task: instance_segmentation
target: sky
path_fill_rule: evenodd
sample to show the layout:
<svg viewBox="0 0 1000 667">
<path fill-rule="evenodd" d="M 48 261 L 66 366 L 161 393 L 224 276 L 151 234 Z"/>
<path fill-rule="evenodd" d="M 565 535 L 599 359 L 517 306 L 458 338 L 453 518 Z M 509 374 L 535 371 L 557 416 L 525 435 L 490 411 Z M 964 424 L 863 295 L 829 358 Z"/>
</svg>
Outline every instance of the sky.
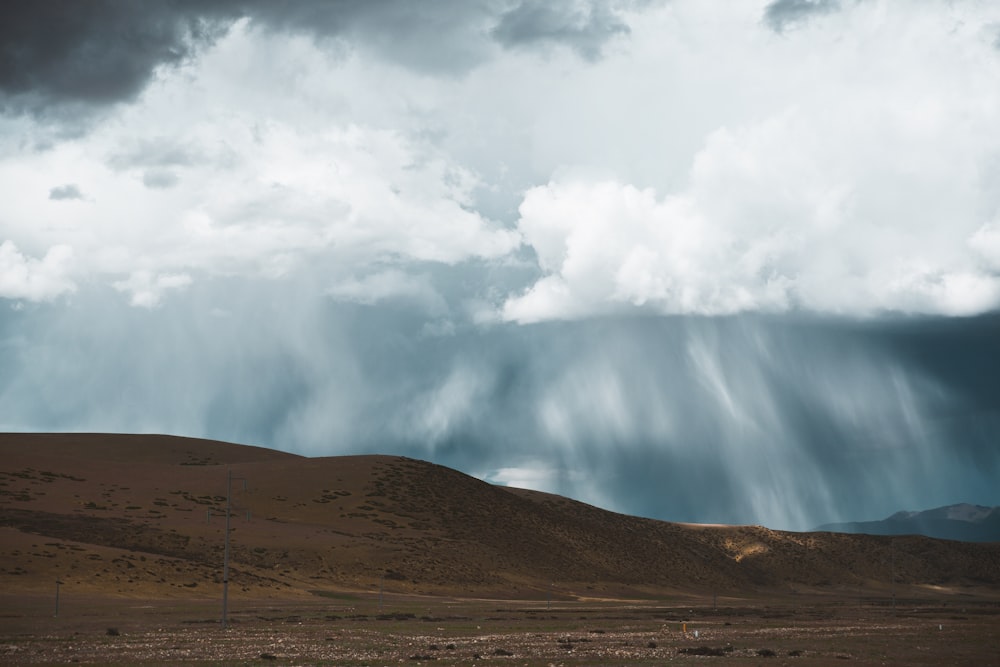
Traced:
<svg viewBox="0 0 1000 667">
<path fill-rule="evenodd" d="M 388 453 L 435 461 L 488 481 L 558 493 L 616 511 L 673 521 L 750 524 L 795 530 L 962 502 L 1000 506 L 1000 4 L 987 0 L 365 0 L 87 0 L 7 0 L 0 9 L 0 430 L 168 433 L 256 444 L 311 456 Z"/>
</svg>

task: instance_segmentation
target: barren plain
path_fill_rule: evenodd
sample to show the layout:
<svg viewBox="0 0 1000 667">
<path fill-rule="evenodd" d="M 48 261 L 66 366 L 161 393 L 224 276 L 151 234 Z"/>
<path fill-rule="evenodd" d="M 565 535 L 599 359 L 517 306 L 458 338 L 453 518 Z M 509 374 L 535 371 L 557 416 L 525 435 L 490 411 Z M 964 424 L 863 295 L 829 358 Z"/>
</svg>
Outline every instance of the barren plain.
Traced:
<svg viewBox="0 0 1000 667">
<path fill-rule="evenodd" d="M 175 437 L 92 434 L 0 434 L 0 662 L 7 664 L 418 664 L 605 665 L 618 664 L 831 664 L 1000 665 L 1000 545 L 951 542 L 914 536 L 898 537 L 781 532 L 757 526 L 693 526 L 620 515 L 549 494 L 498 487 L 426 462 L 387 456 L 308 458 L 256 447 Z M 220 626 L 227 483 L 232 475 L 231 562 L 227 629 Z"/>
</svg>

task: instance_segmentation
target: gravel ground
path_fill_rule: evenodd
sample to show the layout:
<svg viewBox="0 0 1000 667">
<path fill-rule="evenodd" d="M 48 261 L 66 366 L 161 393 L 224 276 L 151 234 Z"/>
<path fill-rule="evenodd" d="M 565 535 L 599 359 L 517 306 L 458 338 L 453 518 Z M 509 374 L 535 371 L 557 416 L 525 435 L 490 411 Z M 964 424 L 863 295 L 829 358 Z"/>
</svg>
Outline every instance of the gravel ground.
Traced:
<svg viewBox="0 0 1000 667">
<path fill-rule="evenodd" d="M 1000 605 L 994 603 L 960 611 L 946 607 L 913 608 L 894 614 L 882 607 L 863 610 L 838 607 L 683 609 L 641 604 L 563 605 L 555 609 L 535 602 L 528 608 L 511 603 L 468 602 L 433 608 L 412 603 L 388 614 L 360 613 L 357 608 L 302 605 L 245 608 L 234 612 L 230 627 L 223 630 L 217 621 L 182 617 L 207 610 L 142 608 L 131 613 L 106 610 L 57 619 L 10 613 L 0 618 L 0 664 L 178 664 L 389 665 L 432 663 L 439 665 L 490 664 L 539 666 L 664 664 L 787 665 L 1000 665 Z"/>
</svg>

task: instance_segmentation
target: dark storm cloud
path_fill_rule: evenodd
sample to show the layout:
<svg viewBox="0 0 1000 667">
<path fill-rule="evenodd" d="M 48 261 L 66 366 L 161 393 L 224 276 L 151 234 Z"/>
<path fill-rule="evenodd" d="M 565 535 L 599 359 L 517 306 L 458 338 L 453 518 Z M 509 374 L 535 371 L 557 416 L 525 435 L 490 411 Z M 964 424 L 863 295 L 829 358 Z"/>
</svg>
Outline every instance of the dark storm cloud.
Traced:
<svg viewBox="0 0 1000 667">
<path fill-rule="evenodd" d="M 934 318 L 895 322 L 881 326 L 881 335 L 889 348 L 902 358 L 923 369 L 951 387 L 963 397 L 962 405 L 968 414 L 991 415 L 1000 418 L 1000 330 L 1000 313 L 994 312 L 971 318 Z"/>
<path fill-rule="evenodd" d="M 64 105 L 83 110 L 134 98 L 147 84 L 158 66 L 179 64 L 220 34 L 213 11 L 206 5 L 154 0 L 138 3 L 125 0 L 54 1 L 11 0 L 4 3 L 0 25 L 0 104 L 8 111 L 50 112 L 64 109 Z M 185 7 L 198 6 L 198 12 L 185 12 Z"/>
<path fill-rule="evenodd" d="M 1000 470 L 1000 451 L 991 435 L 1000 421 L 1000 411 L 990 408 L 1000 391 L 995 359 L 985 361 L 983 378 L 974 374 L 973 367 L 988 349 L 998 320 L 986 318 L 927 335 L 922 325 L 867 326 L 833 321 L 739 317 L 731 318 L 653 318 L 540 327 L 531 333 L 533 352 L 522 357 L 533 361 L 531 383 L 535 403 L 558 397 L 575 426 L 570 432 L 573 449 L 564 450 L 565 462 L 600 472 L 592 482 L 623 511 L 682 521 L 768 523 L 807 529 L 815 517 L 832 514 L 867 516 L 872 508 L 926 502 L 933 495 L 943 504 L 968 493 L 990 502 L 992 479 Z M 934 360 L 912 367 L 912 349 L 896 349 L 899 338 L 915 337 L 914 347 Z M 968 350 L 957 355 L 959 371 L 947 364 L 948 351 L 965 342 Z M 582 485 L 567 480 L 559 491 L 578 496 Z M 566 401 L 566 391 L 577 391 L 578 399 Z"/>
<path fill-rule="evenodd" d="M 50 189 L 49 196 L 49 200 L 75 200 L 84 199 L 83 194 L 76 184 L 64 184 L 66 185 L 57 186 Z"/>
<path fill-rule="evenodd" d="M 94 0 L 89 2 L 13 0 L 4 4 L 0 26 L 0 108 L 9 113 L 27 112 L 59 120 L 85 115 L 108 105 L 134 99 L 153 78 L 158 67 L 182 65 L 221 36 L 240 18 L 249 18 L 251 28 L 310 35 L 333 49 L 359 49 L 411 69 L 433 73 L 463 73 L 490 58 L 495 45 L 525 47 L 564 44 L 589 59 L 597 58 L 605 41 L 628 30 L 627 26 L 601 2 L 585 3 L 510 2 L 506 0 L 439 0 L 430 4 L 402 0 L 206 0 L 202 2 L 183 0 Z"/>
<path fill-rule="evenodd" d="M 409 0 L 340 0 L 336 2 L 286 0 L 282 2 L 245 2 L 244 12 L 257 24 L 266 28 L 311 34 L 320 39 L 340 38 L 349 41 L 354 48 L 362 49 L 408 68 L 433 73 L 463 73 L 493 56 L 493 41 L 506 48 L 548 48 L 554 45 L 567 46 L 588 60 L 597 60 L 606 41 L 630 31 L 618 13 L 621 8 L 649 3 L 625 0 L 610 3 L 600 0 L 436 0 L 432 2 L 413 2 Z"/>
<path fill-rule="evenodd" d="M 599 4 L 577 6 L 558 3 L 523 2 L 503 16 L 491 34 L 505 47 L 532 47 L 559 44 L 567 46 L 578 52 L 584 59 L 595 60 L 601 55 L 602 48 L 613 37 L 629 33 L 629 27 L 613 12 L 607 6 Z"/>
<path fill-rule="evenodd" d="M 247 2 L 244 6 L 254 25 L 265 29 L 309 34 L 331 46 L 341 45 L 361 49 L 407 68 L 432 73 L 462 73 L 484 61 L 491 55 L 486 33 L 505 3 L 492 0 L 440 0 L 429 3 L 411 2 L 407 0 L 341 0 L 334 2 L 319 0 L 289 0 L 281 2 Z"/>
<path fill-rule="evenodd" d="M 840 0 L 773 0 L 765 9 L 763 20 L 772 30 L 779 33 L 808 21 L 813 17 L 833 12 L 840 8 Z"/>
</svg>

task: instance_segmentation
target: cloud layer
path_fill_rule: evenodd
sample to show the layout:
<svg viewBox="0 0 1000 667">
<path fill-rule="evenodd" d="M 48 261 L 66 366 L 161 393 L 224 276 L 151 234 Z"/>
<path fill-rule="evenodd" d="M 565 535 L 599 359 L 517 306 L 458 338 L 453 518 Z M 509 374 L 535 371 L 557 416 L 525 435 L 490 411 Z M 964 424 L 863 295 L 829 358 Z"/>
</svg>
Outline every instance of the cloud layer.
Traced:
<svg viewBox="0 0 1000 667">
<path fill-rule="evenodd" d="M 55 246 L 68 246 L 79 260 L 66 280 L 125 285 L 133 274 L 263 273 L 276 276 L 323 260 L 336 265 L 330 284 L 363 279 L 373 261 L 406 272 L 410 263 L 537 258 L 536 281 L 497 286 L 490 298 L 497 317 L 523 322 L 633 311 L 673 314 L 803 311 L 866 316 L 886 312 L 964 315 L 986 312 L 1000 304 L 1000 278 L 992 240 L 1000 204 L 998 59 L 989 30 L 997 17 L 973 2 L 900 8 L 874 3 L 779 2 L 722 13 L 710 3 L 463 3 L 461 12 L 435 5 L 419 14 L 418 30 L 442 29 L 441 54 L 473 39 L 478 46 L 463 57 L 446 55 L 460 77 L 403 57 L 399 23 L 415 17 L 408 3 L 298 4 L 284 12 L 269 4 L 217 3 L 139 13 L 110 4 L 83 22 L 57 21 L 66 34 L 51 45 L 30 37 L 56 18 L 21 7 L 21 66 L 0 81 L 9 98 L 36 95 L 38 117 L 7 114 L 4 144 L 5 238 L 39 261 Z M 114 116 L 73 140 L 54 140 L 46 113 L 62 101 L 102 105 Z M 97 42 L 114 25 L 126 35 L 154 35 L 125 76 L 117 74 L 132 42 Z M 89 98 L 60 79 L 64 60 L 122 88 L 83 85 Z M 44 192 L 51 202 L 81 203 L 58 211 L 38 199 Z"/>
</svg>

